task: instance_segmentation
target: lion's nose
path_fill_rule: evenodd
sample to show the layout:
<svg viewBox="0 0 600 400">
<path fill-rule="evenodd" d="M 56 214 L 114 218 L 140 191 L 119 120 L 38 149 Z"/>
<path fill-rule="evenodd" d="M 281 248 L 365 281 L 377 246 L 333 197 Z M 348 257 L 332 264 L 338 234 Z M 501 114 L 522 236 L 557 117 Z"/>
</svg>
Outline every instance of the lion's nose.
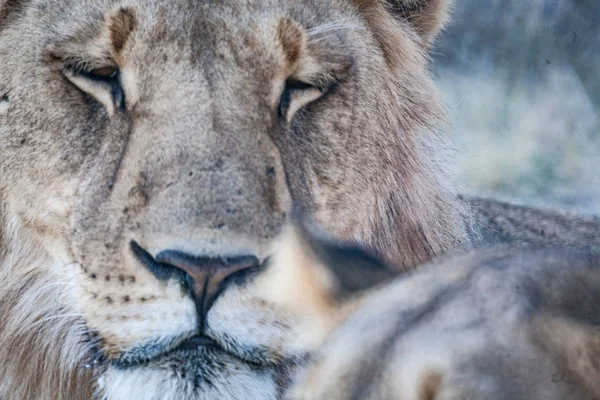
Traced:
<svg viewBox="0 0 600 400">
<path fill-rule="evenodd" d="M 260 263 L 259 259 L 255 256 L 250 255 L 214 258 L 210 257 L 195 256 L 178 251 L 168 250 L 160 252 L 154 259 L 136 243 L 132 241 L 132 250 L 143 263 L 150 268 L 151 272 L 160 279 L 168 278 L 179 275 L 184 281 L 190 290 L 195 301 L 202 329 L 205 322 L 208 311 L 227 285 L 233 281 L 235 276 L 240 276 L 244 272 L 259 267 Z"/>
<path fill-rule="evenodd" d="M 258 267 L 260 263 L 257 257 L 253 256 L 246 256 L 224 257 L 217 258 L 192 256 L 181 252 L 168 250 L 162 252 L 157 255 L 156 260 L 161 263 L 170 265 L 186 273 L 192 280 L 191 288 L 197 305 L 198 312 L 203 322 L 208 311 L 216 299 L 223 290 L 232 280 L 233 276 L 243 271 Z"/>
</svg>

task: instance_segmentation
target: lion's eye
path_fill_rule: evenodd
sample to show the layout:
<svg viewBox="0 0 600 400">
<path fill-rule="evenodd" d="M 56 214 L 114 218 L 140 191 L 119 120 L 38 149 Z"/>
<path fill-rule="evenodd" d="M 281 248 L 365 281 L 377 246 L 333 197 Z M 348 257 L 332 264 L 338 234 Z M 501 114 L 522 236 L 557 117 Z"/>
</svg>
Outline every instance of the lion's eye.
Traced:
<svg viewBox="0 0 600 400">
<path fill-rule="evenodd" d="M 125 94 L 121 82 L 121 73 L 118 67 L 111 65 L 90 69 L 79 68 L 75 66 L 67 66 L 64 72 L 65 76 L 77 87 L 84 92 L 92 96 L 102 103 L 110 114 L 114 113 L 116 109 L 125 110 Z"/>
<path fill-rule="evenodd" d="M 102 67 L 90 70 L 91 71 L 87 72 L 90 78 L 102 80 L 111 80 L 117 78 L 119 72 L 118 68 L 111 66 L 105 66 L 107 67 Z"/>
<path fill-rule="evenodd" d="M 285 87 L 281 95 L 279 103 L 278 112 L 279 117 L 288 121 L 291 121 L 298 110 L 321 97 L 331 89 L 325 88 L 323 89 L 305 82 L 290 79 L 286 83 Z"/>
</svg>

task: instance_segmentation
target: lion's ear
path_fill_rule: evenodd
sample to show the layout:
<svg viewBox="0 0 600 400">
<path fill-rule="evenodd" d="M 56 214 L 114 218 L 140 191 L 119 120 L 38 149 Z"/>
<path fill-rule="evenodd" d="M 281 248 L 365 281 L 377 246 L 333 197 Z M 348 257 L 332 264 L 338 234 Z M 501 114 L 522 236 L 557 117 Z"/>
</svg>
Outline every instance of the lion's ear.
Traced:
<svg viewBox="0 0 600 400">
<path fill-rule="evenodd" d="M 287 228 L 275 248 L 267 269 L 261 277 L 263 287 L 261 293 L 273 302 L 301 314 L 323 316 L 334 311 L 349 299 L 360 293 L 391 280 L 397 275 L 397 271 L 387 265 L 358 246 L 344 244 L 333 240 L 313 226 L 298 221 Z"/>
<path fill-rule="evenodd" d="M 391 268 L 358 246 L 346 245 L 333 240 L 313 226 L 297 221 L 296 223 L 287 227 L 273 250 L 273 255 L 267 263 L 264 271 L 254 279 L 254 288 L 263 300 L 291 314 L 301 330 L 296 343 L 303 350 L 317 348 L 328 335 L 354 306 L 360 303 L 361 294 L 367 290 L 390 281 L 397 275 L 397 271 Z"/>
<path fill-rule="evenodd" d="M 405 22 L 416 32 L 423 41 L 426 46 L 430 46 L 433 41 L 448 20 L 451 0 L 353 0 L 359 7 L 363 11 L 367 13 L 371 17 L 383 11 L 393 16 L 394 19 Z"/>
<path fill-rule="evenodd" d="M 327 281 L 322 282 L 321 286 L 328 287 L 330 296 L 335 300 L 342 300 L 346 297 L 351 296 L 391 280 L 396 276 L 397 270 L 388 266 L 382 261 L 360 246 L 355 244 L 343 243 L 333 239 L 314 225 L 297 219 L 287 238 L 290 247 L 295 247 L 295 253 L 300 255 L 304 261 L 303 267 L 315 270 L 314 276 L 327 277 Z"/>
</svg>

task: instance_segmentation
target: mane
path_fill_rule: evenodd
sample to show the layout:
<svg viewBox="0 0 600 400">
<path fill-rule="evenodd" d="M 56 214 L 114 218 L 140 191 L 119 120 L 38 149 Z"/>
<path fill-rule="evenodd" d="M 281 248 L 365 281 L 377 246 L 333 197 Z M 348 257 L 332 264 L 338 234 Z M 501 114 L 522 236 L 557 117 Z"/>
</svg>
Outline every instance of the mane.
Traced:
<svg viewBox="0 0 600 400">
<path fill-rule="evenodd" d="M 397 167 L 385 177 L 384 189 L 378 194 L 377 205 L 368 218 L 360 238 L 380 256 L 403 268 L 410 268 L 427 261 L 436 256 L 469 247 L 468 229 L 471 224 L 470 212 L 455 191 L 457 186 L 451 171 L 450 142 L 441 129 L 446 125 L 445 109 L 438 100 L 438 92 L 429 76 L 429 63 L 428 48 L 414 31 L 394 18 L 374 1 L 362 6 L 362 12 L 386 58 L 388 70 L 384 72 L 388 78 L 387 94 L 381 96 L 381 106 L 373 113 L 379 113 L 378 119 L 386 122 L 402 139 L 398 140 L 399 152 L 390 155 Z"/>
<path fill-rule="evenodd" d="M 58 268 L 53 267 L 48 255 L 36 247 L 35 243 L 24 240 L 16 223 L 3 223 L 0 228 L 0 363 L 0 399 L 40 399 L 77 400 L 94 398 L 91 372 L 82 368 L 89 350 L 83 341 L 85 326 L 70 305 L 68 287 L 71 283 Z M 3 211 L 0 206 L 0 222 Z"/>
</svg>

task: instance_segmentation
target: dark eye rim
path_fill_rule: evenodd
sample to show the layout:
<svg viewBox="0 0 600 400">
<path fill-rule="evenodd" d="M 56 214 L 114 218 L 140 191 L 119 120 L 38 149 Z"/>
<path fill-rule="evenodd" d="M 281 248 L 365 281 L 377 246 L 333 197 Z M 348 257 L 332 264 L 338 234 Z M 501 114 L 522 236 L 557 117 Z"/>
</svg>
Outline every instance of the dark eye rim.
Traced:
<svg viewBox="0 0 600 400">
<path fill-rule="evenodd" d="M 109 65 L 92 69 L 87 69 L 73 65 L 67 65 L 63 72 L 84 78 L 90 81 L 108 86 L 110 90 L 113 102 L 118 109 L 125 110 L 126 108 L 126 104 L 125 93 L 121 81 L 121 72 L 119 68 L 113 65 Z M 80 90 L 82 89 L 75 85 L 75 86 Z"/>
<path fill-rule="evenodd" d="M 278 117 L 282 119 L 286 117 L 288 111 L 292 100 L 292 96 L 294 92 L 310 90 L 319 90 L 323 96 L 324 95 L 333 90 L 337 83 L 334 82 L 328 85 L 318 85 L 295 79 L 287 79 L 285 86 L 280 98 L 278 109 Z"/>
<path fill-rule="evenodd" d="M 119 68 L 111 65 L 100 67 L 92 69 L 87 69 L 75 66 L 68 66 L 64 69 L 69 73 L 80 76 L 93 81 L 110 83 L 114 83 L 119 82 L 121 72 Z"/>
<path fill-rule="evenodd" d="M 111 80 L 115 79 L 119 76 L 120 72 L 119 67 L 109 66 L 104 67 L 100 67 L 86 72 L 90 78 L 97 79 L 107 80 Z"/>
</svg>

